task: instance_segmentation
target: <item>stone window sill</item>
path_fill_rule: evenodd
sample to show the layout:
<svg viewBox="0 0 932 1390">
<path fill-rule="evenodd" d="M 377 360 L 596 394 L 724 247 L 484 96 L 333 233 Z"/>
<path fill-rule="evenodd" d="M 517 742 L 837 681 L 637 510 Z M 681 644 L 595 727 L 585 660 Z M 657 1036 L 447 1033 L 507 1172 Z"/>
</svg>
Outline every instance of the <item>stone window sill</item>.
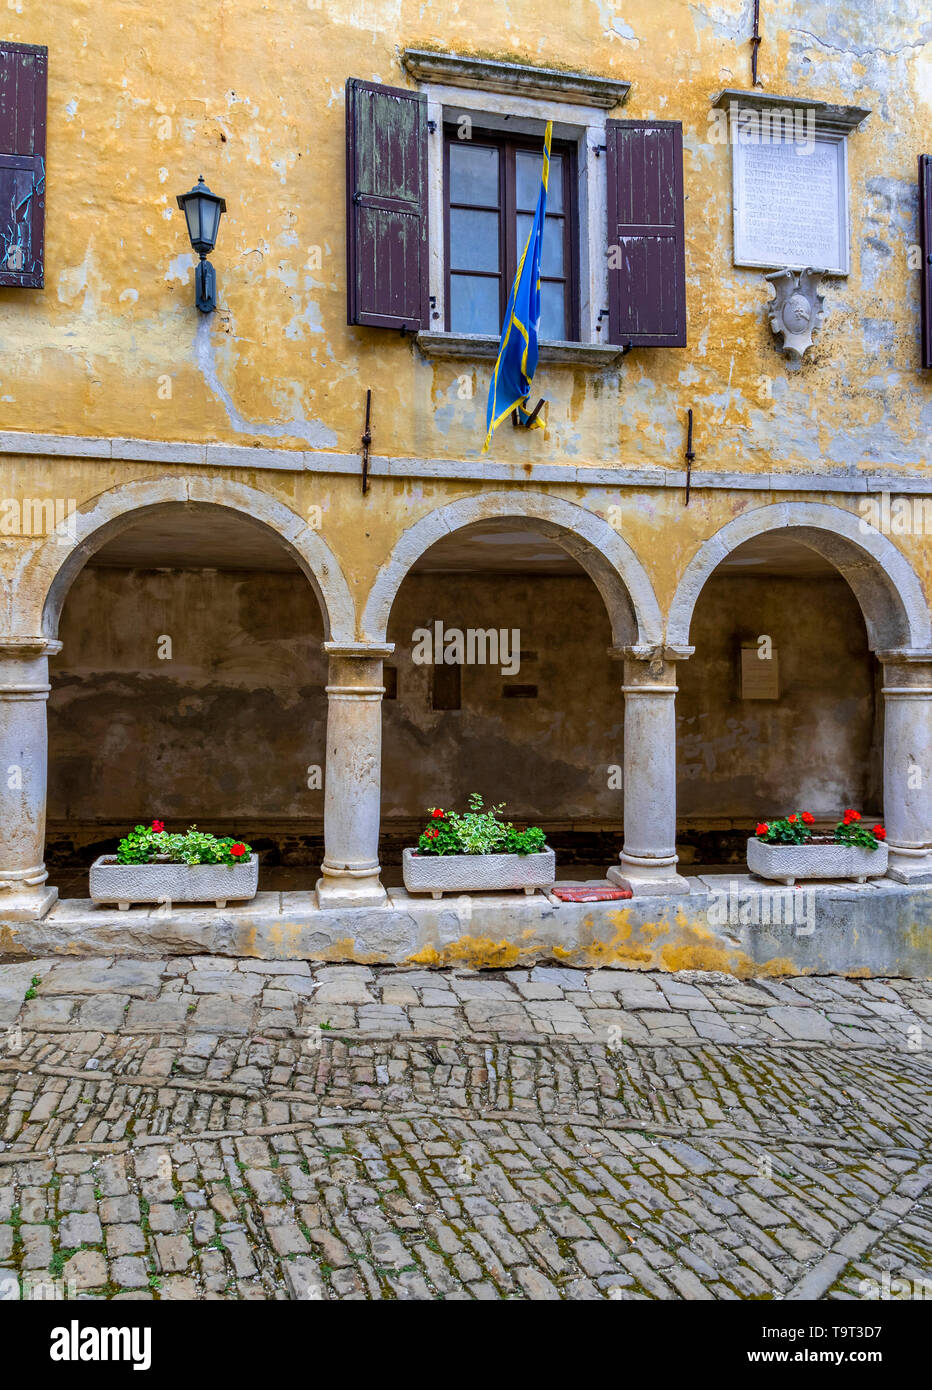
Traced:
<svg viewBox="0 0 932 1390">
<path fill-rule="evenodd" d="M 494 361 L 498 354 L 499 338 L 488 335 L 468 335 L 440 332 L 419 331 L 415 342 L 427 358 L 489 359 Z M 556 341 L 545 341 L 540 344 L 539 362 L 583 366 L 595 369 L 616 364 L 623 356 L 625 351 L 621 346 L 608 344 Z"/>
</svg>

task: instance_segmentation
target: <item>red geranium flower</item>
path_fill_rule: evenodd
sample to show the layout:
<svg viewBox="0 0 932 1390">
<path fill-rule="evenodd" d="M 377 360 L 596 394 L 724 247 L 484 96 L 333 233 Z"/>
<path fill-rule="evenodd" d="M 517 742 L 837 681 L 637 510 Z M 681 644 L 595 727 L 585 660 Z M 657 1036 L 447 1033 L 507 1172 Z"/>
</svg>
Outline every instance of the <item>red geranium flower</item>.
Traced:
<svg viewBox="0 0 932 1390">
<path fill-rule="evenodd" d="M 844 811 L 844 822 L 846 825 L 852 822 L 861 820 L 861 815 L 856 810 L 849 808 Z"/>
<path fill-rule="evenodd" d="M 760 836 L 769 832 L 769 825 L 765 823 L 759 823 L 756 828 L 756 835 Z"/>
<path fill-rule="evenodd" d="M 798 821 L 798 816 L 795 814 L 793 814 L 788 817 L 788 821 L 791 825 Z"/>
<path fill-rule="evenodd" d="M 153 820 L 151 829 L 155 832 L 159 833 L 164 831 L 164 823 L 159 820 Z"/>
<path fill-rule="evenodd" d="M 886 840 L 886 831 L 882 825 L 876 825 L 872 828 L 872 832 L 878 840 Z"/>
<path fill-rule="evenodd" d="M 440 818 L 444 818 L 445 814 L 443 810 L 438 808 L 432 810 L 431 814 L 434 819 Z"/>
<path fill-rule="evenodd" d="M 814 823 L 814 816 L 808 812 L 803 812 L 802 815 L 802 820 L 805 824 L 810 825 Z"/>
<path fill-rule="evenodd" d="M 246 848 L 244 844 L 240 843 L 236 843 L 231 846 L 230 853 L 237 858 L 245 854 Z"/>
</svg>

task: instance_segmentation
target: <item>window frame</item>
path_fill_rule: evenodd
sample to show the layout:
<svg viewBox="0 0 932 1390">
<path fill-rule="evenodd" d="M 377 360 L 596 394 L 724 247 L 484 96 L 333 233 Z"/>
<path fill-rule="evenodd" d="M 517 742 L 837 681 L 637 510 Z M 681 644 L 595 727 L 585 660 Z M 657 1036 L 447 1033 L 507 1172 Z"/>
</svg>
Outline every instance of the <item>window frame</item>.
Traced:
<svg viewBox="0 0 932 1390">
<path fill-rule="evenodd" d="M 499 332 L 516 272 L 518 256 L 516 222 L 518 214 L 517 203 L 516 154 L 520 151 L 541 152 L 542 139 L 527 134 L 475 127 L 468 142 L 459 140 L 457 123 L 448 120 L 443 123 L 442 181 L 444 330 L 447 334 L 461 332 L 451 328 L 452 305 L 451 280 L 456 273 L 451 264 L 450 239 L 451 188 L 450 171 L 450 150 L 456 142 L 499 149 L 499 202 L 497 208 L 474 205 L 478 210 L 493 210 L 499 213 L 499 272 L 465 271 L 461 273 L 499 280 Z M 541 338 L 541 342 L 581 343 L 580 282 L 581 231 L 579 223 L 577 145 L 570 140 L 552 140 L 551 155 L 561 155 L 563 208 L 563 277 L 541 276 L 541 283 L 562 283 L 564 287 L 564 305 L 566 336 L 562 339 Z"/>
</svg>

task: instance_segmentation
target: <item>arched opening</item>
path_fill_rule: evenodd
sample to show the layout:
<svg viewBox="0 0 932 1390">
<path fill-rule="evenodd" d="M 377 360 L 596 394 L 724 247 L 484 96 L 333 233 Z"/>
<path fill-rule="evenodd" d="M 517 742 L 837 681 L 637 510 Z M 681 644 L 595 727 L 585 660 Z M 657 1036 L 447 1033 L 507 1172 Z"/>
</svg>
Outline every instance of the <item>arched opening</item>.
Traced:
<svg viewBox="0 0 932 1390">
<path fill-rule="evenodd" d="M 746 839 L 758 821 L 808 809 L 819 826 L 831 827 L 849 805 L 878 820 L 883 814 L 883 671 L 873 650 L 908 645 L 912 636 L 904 597 L 878 561 L 848 538 L 817 528 L 788 525 L 765 528 L 729 548 L 713 537 L 704 566 L 694 561 L 694 575 L 684 580 L 671 611 L 671 628 L 695 650 L 677 669 L 678 851 L 685 871 L 743 863 Z M 742 519 L 750 531 L 754 514 Z"/>
<path fill-rule="evenodd" d="M 605 865 L 617 859 L 621 842 L 623 734 L 622 671 L 608 653 L 617 637 L 610 614 L 633 613 L 618 575 L 598 586 L 584 565 L 579 538 L 514 513 L 445 530 L 415 557 L 394 592 L 387 631 L 396 649 L 384 668 L 382 808 L 380 856 L 384 883 L 400 883 L 400 849 L 415 842 L 429 806 L 465 809 L 470 792 L 479 792 L 488 804 L 505 802 L 505 816 L 519 825 L 540 824 L 557 853 L 559 878 L 604 880 Z M 637 640 L 633 614 L 627 640 Z"/>
<path fill-rule="evenodd" d="M 312 888 L 322 853 L 327 661 L 321 647 L 333 620 L 308 580 L 308 562 L 288 535 L 245 512 L 203 501 L 177 500 L 125 512 L 81 538 L 51 586 L 46 608 L 46 631 L 57 632 L 63 648 L 50 662 L 47 858 L 51 879 L 64 897 L 86 897 L 86 865 L 132 825 L 159 817 L 173 830 L 196 824 L 217 834 L 236 834 L 262 852 L 259 889 Z"/>
</svg>

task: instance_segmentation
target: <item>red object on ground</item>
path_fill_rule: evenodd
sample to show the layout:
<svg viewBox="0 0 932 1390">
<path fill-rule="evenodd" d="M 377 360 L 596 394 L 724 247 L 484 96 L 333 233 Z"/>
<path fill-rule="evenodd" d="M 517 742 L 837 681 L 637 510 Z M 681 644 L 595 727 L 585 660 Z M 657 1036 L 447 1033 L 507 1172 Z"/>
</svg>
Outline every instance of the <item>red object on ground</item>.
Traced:
<svg viewBox="0 0 932 1390">
<path fill-rule="evenodd" d="M 633 897 L 632 888 L 589 886 L 578 887 L 555 887 L 552 891 L 553 895 L 562 901 L 580 903 L 604 901 L 613 901 L 629 899 Z"/>
</svg>

